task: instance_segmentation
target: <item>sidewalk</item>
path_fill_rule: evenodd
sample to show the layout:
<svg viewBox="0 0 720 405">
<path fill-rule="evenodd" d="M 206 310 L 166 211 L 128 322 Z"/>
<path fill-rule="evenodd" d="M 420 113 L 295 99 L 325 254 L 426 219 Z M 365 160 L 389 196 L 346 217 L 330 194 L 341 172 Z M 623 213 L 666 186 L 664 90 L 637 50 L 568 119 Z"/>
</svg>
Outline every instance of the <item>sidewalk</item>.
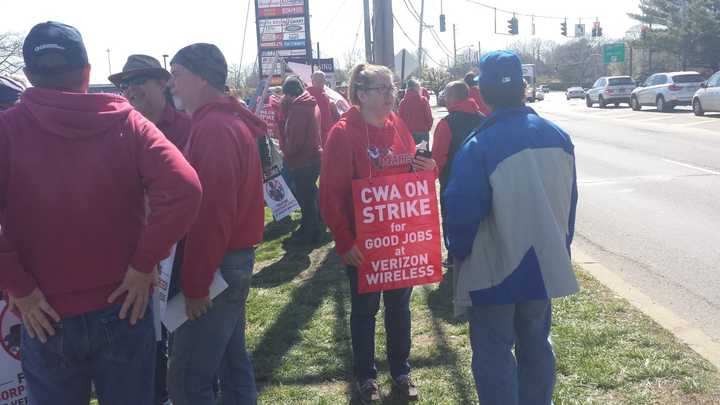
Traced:
<svg viewBox="0 0 720 405">
<path fill-rule="evenodd" d="M 270 224 L 266 233 L 267 242 L 258 251 L 259 259 L 248 304 L 248 343 L 253 353 L 261 404 L 342 404 L 350 401 L 350 378 L 349 293 L 343 268 L 330 243 L 314 250 L 292 248 L 281 244 L 292 227 Z M 553 338 L 558 360 L 558 377 L 555 395 L 555 404 L 593 403 L 602 404 L 720 404 L 720 376 L 714 367 L 655 323 L 578 268 L 583 292 L 571 297 L 555 301 Z M 470 369 L 470 352 L 466 324 L 453 319 L 449 285 L 442 283 L 438 285 L 416 287 L 412 300 L 413 322 L 413 348 L 411 358 L 414 377 L 420 388 L 421 404 L 465 404 L 477 402 Z M 388 394 L 390 385 L 385 359 L 382 309 L 378 317 L 377 350 L 381 377 L 379 381 L 383 394 Z M 383 403 L 396 403 L 391 397 Z"/>
</svg>

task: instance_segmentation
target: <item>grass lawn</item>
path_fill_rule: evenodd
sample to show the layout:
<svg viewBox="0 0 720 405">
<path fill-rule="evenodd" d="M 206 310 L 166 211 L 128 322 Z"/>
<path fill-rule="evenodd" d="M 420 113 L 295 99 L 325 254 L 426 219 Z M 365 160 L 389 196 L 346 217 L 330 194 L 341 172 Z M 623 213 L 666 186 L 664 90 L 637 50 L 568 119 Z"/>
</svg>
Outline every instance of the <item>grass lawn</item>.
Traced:
<svg viewBox="0 0 720 405">
<path fill-rule="evenodd" d="M 342 404 L 351 402 L 351 355 L 349 325 L 350 308 L 347 278 L 331 242 L 313 249 L 290 247 L 283 241 L 298 223 L 296 217 L 291 221 L 267 224 L 265 243 L 257 250 L 257 262 L 247 312 L 247 341 L 253 357 L 261 404 Z M 552 337 L 558 358 L 557 381 L 554 402 L 558 404 L 720 404 L 720 380 L 717 370 L 663 329 L 581 271 L 577 271 L 583 291 L 575 296 L 555 301 Z M 466 404 L 477 403 L 471 372 L 467 325 L 453 318 L 449 284 L 445 282 L 436 285 L 416 287 L 412 298 L 413 342 L 411 357 L 414 378 L 419 386 L 422 404 Z M 378 316 L 376 356 L 381 377 L 379 381 L 386 405 L 401 403 L 388 395 L 390 384 L 385 353 L 382 308 Z"/>
<path fill-rule="evenodd" d="M 252 291 L 248 303 L 248 344 L 253 354 L 261 404 L 340 404 L 350 402 L 351 356 L 349 325 L 350 310 L 348 285 L 344 270 L 330 243 L 315 249 L 290 247 L 281 243 L 293 226 L 270 224 L 266 235 L 267 243 L 259 250 Z M 554 301 L 553 339 L 558 359 L 558 375 L 555 397 L 555 404 L 656 404 L 720 404 L 720 379 L 716 370 L 687 347 L 679 343 L 667 332 L 579 270 L 582 292 L 574 296 Z M 413 328 L 413 346 L 411 356 L 414 377 L 420 388 L 421 404 L 465 404 L 477 402 L 471 371 L 467 325 L 453 318 L 449 284 L 442 283 L 438 285 L 416 287 L 412 298 Z M 381 376 L 379 381 L 383 394 L 389 394 L 388 366 L 386 361 L 381 309 L 378 319 L 376 356 Z M 389 396 L 383 403 L 399 403 Z"/>
</svg>

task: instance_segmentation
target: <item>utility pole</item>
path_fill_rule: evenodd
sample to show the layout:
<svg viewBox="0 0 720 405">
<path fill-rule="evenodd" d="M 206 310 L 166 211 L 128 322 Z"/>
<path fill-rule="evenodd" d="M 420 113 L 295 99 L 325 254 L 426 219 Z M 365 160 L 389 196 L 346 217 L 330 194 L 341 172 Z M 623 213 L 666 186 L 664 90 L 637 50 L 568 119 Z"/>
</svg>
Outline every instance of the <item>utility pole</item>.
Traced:
<svg viewBox="0 0 720 405">
<path fill-rule="evenodd" d="M 456 34 L 456 24 L 453 24 L 453 48 L 454 54 L 453 63 L 456 68 L 457 65 L 457 53 Z"/>
<path fill-rule="evenodd" d="M 373 49 L 374 63 L 392 68 L 394 67 L 393 15 L 392 8 L 392 1 L 388 0 L 374 0 L 373 27 Z"/>
<path fill-rule="evenodd" d="M 167 69 L 167 59 L 169 56 L 168 54 L 164 54 L 162 55 L 163 59 L 164 69 L 168 70 Z"/>
<path fill-rule="evenodd" d="M 372 39 L 371 34 L 371 22 L 369 4 L 369 0 L 363 0 L 364 12 L 364 21 L 365 43 L 365 56 L 366 62 L 372 63 L 373 61 Z"/>
<path fill-rule="evenodd" d="M 110 50 L 109 48 L 105 51 L 107 52 L 108 60 L 108 64 L 109 74 L 112 75 L 111 60 L 110 54 Z"/>
<path fill-rule="evenodd" d="M 418 76 L 422 76 L 423 64 L 423 54 L 422 41 L 424 25 L 424 5 L 425 1 L 421 0 L 421 8 L 420 15 L 419 30 L 418 53 L 418 62 L 419 66 L 418 71 Z"/>
<path fill-rule="evenodd" d="M 481 43 L 482 42 L 478 41 L 478 53 L 477 62 L 479 63 L 482 56 L 481 47 Z"/>
</svg>

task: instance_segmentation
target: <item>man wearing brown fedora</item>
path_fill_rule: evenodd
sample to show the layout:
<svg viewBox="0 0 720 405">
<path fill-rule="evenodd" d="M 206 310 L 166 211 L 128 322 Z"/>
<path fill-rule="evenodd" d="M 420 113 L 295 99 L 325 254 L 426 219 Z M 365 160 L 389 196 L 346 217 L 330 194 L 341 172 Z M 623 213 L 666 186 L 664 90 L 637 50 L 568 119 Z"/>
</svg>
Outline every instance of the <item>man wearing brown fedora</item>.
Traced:
<svg viewBox="0 0 720 405">
<path fill-rule="evenodd" d="M 119 88 L 134 108 L 157 126 L 174 145 L 182 151 L 190 134 L 190 117 L 185 113 L 177 110 L 173 104 L 167 89 L 167 84 L 171 74 L 160 65 L 159 61 L 151 56 L 139 54 L 129 56 L 121 72 L 109 76 L 110 81 Z"/>
</svg>

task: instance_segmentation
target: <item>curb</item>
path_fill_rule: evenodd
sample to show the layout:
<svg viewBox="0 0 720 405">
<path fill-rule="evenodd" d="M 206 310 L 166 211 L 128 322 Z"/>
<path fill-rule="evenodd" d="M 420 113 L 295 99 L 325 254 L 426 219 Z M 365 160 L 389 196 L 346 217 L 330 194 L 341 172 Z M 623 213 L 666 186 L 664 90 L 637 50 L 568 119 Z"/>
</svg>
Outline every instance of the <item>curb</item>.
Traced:
<svg viewBox="0 0 720 405">
<path fill-rule="evenodd" d="M 625 281 L 619 276 L 579 249 L 573 247 L 573 261 L 580 266 L 582 270 L 590 275 L 618 295 L 624 298 L 633 306 L 651 318 L 670 333 L 720 370 L 720 343 L 715 341 L 698 328 L 695 327 L 668 309 L 657 303 L 653 299 Z"/>
</svg>

